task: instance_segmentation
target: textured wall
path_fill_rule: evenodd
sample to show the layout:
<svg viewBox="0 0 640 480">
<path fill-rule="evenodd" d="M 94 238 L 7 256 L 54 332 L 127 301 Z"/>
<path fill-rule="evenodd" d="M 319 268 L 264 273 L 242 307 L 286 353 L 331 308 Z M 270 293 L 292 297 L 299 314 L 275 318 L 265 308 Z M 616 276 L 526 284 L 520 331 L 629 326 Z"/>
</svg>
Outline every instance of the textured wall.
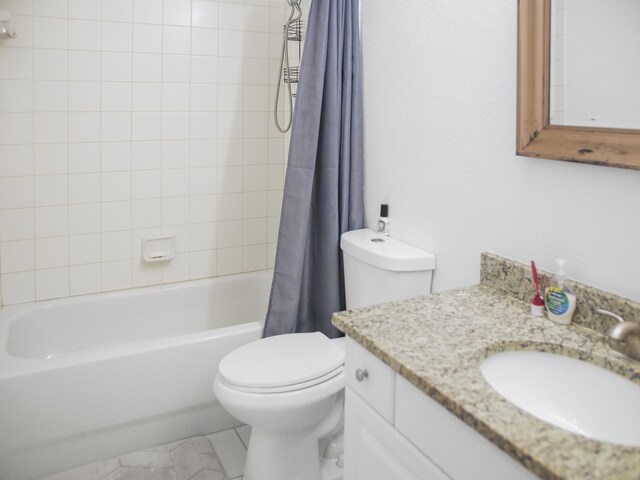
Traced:
<svg viewBox="0 0 640 480">
<path fill-rule="evenodd" d="M 286 2 L 276 0 L 23 0 L 0 0 L 0 9 L 11 10 L 18 39 L 0 41 L 0 247 L 3 302 L 7 304 L 186 280 L 268 268 L 273 264 L 282 193 L 284 165 L 284 137 L 274 129 L 271 115 Z M 142 237 L 173 233 L 176 238 L 177 257 L 165 264 L 145 264 L 140 259 Z"/>
<path fill-rule="evenodd" d="M 515 157 L 515 151 L 517 2 L 498 0 L 479 2 L 365 0 L 362 4 L 365 102 L 365 176 L 367 223 L 374 226 L 379 203 L 390 202 L 392 235 L 433 252 L 438 258 L 433 290 L 449 289 L 479 282 L 481 251 L 491 251 L 525 263 L 534 258 L 542 269 L 554 270 L 554 258 L 563 257 L 569 260 L 569 274 L 573 279 L 640 301 L 640 172 L 634 171 Z"/>
</svg>

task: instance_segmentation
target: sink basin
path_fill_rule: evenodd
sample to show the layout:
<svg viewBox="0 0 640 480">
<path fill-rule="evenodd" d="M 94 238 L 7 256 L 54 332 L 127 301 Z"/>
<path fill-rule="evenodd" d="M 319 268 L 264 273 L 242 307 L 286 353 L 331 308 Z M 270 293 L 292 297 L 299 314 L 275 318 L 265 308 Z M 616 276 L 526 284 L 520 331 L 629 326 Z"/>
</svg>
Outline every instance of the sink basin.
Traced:
<svg viewBox="0 0 640 480">
<path fill-rule="evenodd" d="M 487 382 L 506 399 L 530 414 L 553 425 L 588 438 L 627 446 L 640 447 L 640 387 L 621 376 L 587 362 L 551 353 L 525 351 L 502 352 L 487 358 L 481 363 L 480 369 Z"/>
</svg>

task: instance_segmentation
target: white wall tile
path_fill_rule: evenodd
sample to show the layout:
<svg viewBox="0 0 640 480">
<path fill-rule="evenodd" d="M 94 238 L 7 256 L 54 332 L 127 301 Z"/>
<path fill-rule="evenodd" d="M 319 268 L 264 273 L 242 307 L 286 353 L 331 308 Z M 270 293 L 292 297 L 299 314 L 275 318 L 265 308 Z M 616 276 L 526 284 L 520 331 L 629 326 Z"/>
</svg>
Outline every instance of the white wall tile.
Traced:
<svg viewBox="0 0 640 480">
<path fill-rule="evenodd" d="M 69 196 L 68 200 L 70 204 L 96 203 L 100 202 L 100 173 L 88 173 L 86 174 L 72 174 L 68 176 L 69 182 L 68 188 L 69 192 Z"/>
<path fill-rule="evenodd" d="M 133 24 L 133 52 L 152 53 L 162 53 L 162 26 L 158 25 L 138 24 Z"/>
<path fill-rule="evenodd" d="M 67 0 L 33 0 L 33 14 L 37 16 L 56 17 L 63 18 L 67 18 L 67 13 L 68 5 Z"/>
<path fill-rule="evenodd" d="M 190 167 L 198 167 L 217 166 L 217 140 L 213 139 L 207 139 L 199 140 L 195 139 L 190 141 Z"/>
<path fill-rule="evenodd" d="M 167 169 L 162 171 L 162 194 L 166 197 L 173 197 L 189 195 L 189 169 Z"/>
<path fill-rule="evenodd" d="M 242 247 L 234 247 L 232 248 L 220 248 L 216 250 L 216 254 L 217 258 L 216 262 L 218 275 L 228 275 L 243 272 L 242 255 Z"/>
<path fill-rule="evenodd" d="M 91 234 L 75 235 L 69 236 L 69 265 L 79 265 L 95 263 L 99 263 L 101 260 L 101 235 L 96 233 Z"/>
<path fill-rule="evenodd" d="M 219 30 L 218 53 L 219 57 L 235 57 L 242 58 L 244 55 L 244 51 L 245 35 L 243 31 L 235 30 Z"/>
<path fill-rule="evenodd" d="M 68 145 L 68 173 L 85 173 L 100 172 L 100 143 L 72 143 Z"/>
<path fill-rule="evenodd" d="M 102 277 L 101 281 L 102 285 L 102 291 L 110 291 L 131 288 L 132 284 L 132 266 L 130 260 L 120 260 L 122 261 L 106 262 L 102 263 Z"/>
<path fill-rule="evenodd" d="M 68 208 L 65 204 L 64 206 L 48 207 L 41 207 L 35 208 L 35 238 L 63 236 L 68 234 Z"/>
<path fill-rule="evenodd" d="M 0 210 L 0 242 L 33 238 L 34 236 L 34 209 L 33 208 L 22 209 Z"/>
<path fill-rule="evenodd" d="M 219 3 L 219 29 L 243 30 L 245 23 L 245 6 L 241 4 L 227 3 Z"/>
<path fill-rule="evenodd" d="M 217 199 L 216 195 L 201 195 L 199 196 L 194 196 L 190 197 L 190 219 L 191 223 L 204 223 L 216 221 L 216 207 Z"/>
<path fill-rule="evenodd" d="M 0 145 L 0 177 L 7 177 L 33 175 L 34 171 L 34 148 L 30 145 Z"/>
<path fill-rule="evenodd" d="M 157 227 L 162 224 L 162 203 L 160 199 L 137 199 L 132 202 L 132 224 L 133 228 L 138 229 Z"/>
<path fill-rule="evenodd" d="M 218 2 L 211 0 L 0 0 L 0 5 L 9 5 L 22 37 L 0 48 L 0 261 L 3 301 L 8 304 L 248 271 L 273 264 L 281 202 L 285 151 L 283 137 L 270 126 L 270 107 L 285 5 L 269 6 L 268 0 Z M 167 266 L 139 263 L 142 235 L 175 234 L 178 257 Z"/>
<path fill-rule="evenodd" d="M 67 175 L 47 175 L 43 176 L 34 176 L 34 206 L 47 206 L 66 205 L 68 201 L 68 179 Z"/>
<path fill-rule="evenodd" d="M 68 138 L 70 142 L 96 142 L 100 141 L 101 129 L 101 122 L 100 113 L 86 112 L 88 113 L 68 113 Z"/>
<path fill-rule="evenodd" d="M 163 283 L 169 283 L 187 280 L 190 278 L 190 270 L 189 254 L 177 254 L 174 258 L 167 263 L 162 265 L 162 279 Z"/>
<path fill-rule="evenodd" d="M 136 141 L 132 143 L 132 170 L 143 170 L 160 168 L 162 164 L 162 143 L 157 141 L 148 141 L 142 142 Z"/>
<path fill-rule="evenodd" d="M 219 16 L 218 9 L 218 2 L 209 0 L 192 0 L 192 26 L 216 28 L 218 27 L 218 20 Z"/>
<path fill-rule="evenodd" d="M 267 244 L 263 244 L 259 245 L 243 246 L 243 271 L 246 272 L 262 270 L 268 268 L 268 257 Z"/>
<path fill-rule="evenodd" d="M 131 245 L 131 231 L 120 231 L 118 232 L 107 232 L 102 234 L 101 244 L 102 246 L 102 261 L 104 262 L 128 259 L 132 258 Z"/>
<path fill-rule="evenodd" d="M 189 197 L 176 197 L 174 198 L 162 198 L 162 225 L 177 225 L 189 223 Z"/>
<path fill-rule="evenodd" d="M 106 22 L 102 21 L 102 51 L 127 52 L 132 52 L 132 24 L 128 23 L 114 22 Z"/>
<path fill-rule="evenodd" d="M 131 141 L 131 114 L 127 112 L 103 112 L 101 115 L 101 141 Z"/>
<path fill-rule="evenodd" d="M 102 202 L 109 202 L 129 200 L 131 199 L 131 172 L 111 172 L 109 173 L 102 173 L 101 178 L 101 198 Z"/>
<path fill-rule="evenodd" d="M 210 222 L 211 223 L 190 224 L 190 249 L 192 252 L 197 251 L 212 250 L 216 248 L 216 223 Z"/>
<path fill-rule="evenodd" d="M 34 270 L 29 272 L 24 272 L 2 275 L 0 280 L 2 291 L 2 295 L 3 303 L 7 305 L 33 301 L 36 299 L 35 288 L 35 274 Z"/>
<path fill-rule="evenodd" d="M 155 0 L 133 0 L 133 21 L 135 22 L 153 24 L 162 24 L 162 2 Z"/>
<path fill-rule="evenodd" d="M 68 236 L 62 236 L 60 237 L 44 238 L 35 240 L 35 261 L 36 269 L 42 269 L 68 266 Z"/>
<path fill-rule="evenodd" d="M 218 55 L 219 50 L 218 45 L 219 41 L 218 30 L 216 29 L 202 28 L 193 28 L 191 35 L 191 55 L 206 55 L 213 56 Z"/>
<path fill-rule="evenodd" d="M 0 144 L 25 144 L 32 143 L 34 138 L 34 115 L 27 113 L 0 113 Z"/>
<path fill-rule="evenodd" d="M 162 85 L 158 83 L 132 83 L 132 110 L 135 112 L 153 112 L 160 111 L 162 106 Z"/>
<path fill-rule="evenodd" d="M 0 267 L 1 274 L 33 270 L 35 267 L 34 240 L 17 240 L 19 241 L 0 242 L 0 251 L 3 261 Z"/>
<path fill-rule="evenodd" d="M 11 112 L 29 112 L 34 110 L 34 82 L 30 80 L 0 80 L 0 111 Z"/>
<path fill-rule="evenodd" d="M 101 144 L 101 172 L 115 172 L 131 170 L 131 149 L 132 147 L 130 142 L 105 142 Z"/>
<path fill-rule="evenodd" d="M 131 83 L 125 82 L 101 82 L 101 111 L 114 111 L 125 112 L 131 110 L 131 104 L 132 90 Z"/>
<path fill-rule="evenodd" d="M 163 53 L 172 54 L 190 54 L 190 41 L 191 31 L 189 27 L 167 26 L 163 26 L 163 36 L 162 49 Z"/>
<path fill-rule="evenodd" d="M 99 20 L 101 17 L 101 0 L 69 0 L 68 4 L 69 14 L 69 18 L 80 19 L 88 19 Z"/>
<path fill-rule="evenodd" d="M 163 5 L 163 23 L 166 25 L 181 25 L 188 26 L 191 22 L 191 0 L 164 0 Z"/>
<path fill-rule="evenodd" d="M 96 112 L 100 110 L 101 94 L 101 86 L 99 82 L 75 81 L 70 81 L 68 84 L 68 108 L 70 112 L 85 111 L 91 111 Z"/>
<path fill-rule="evenodd" d="M 132 69 L 132 80 L 135 82 L 160 82 L 162 78 L 162 56 L 159 54 L 152 54 L 134 53 L 132 60 L 133 64 Z"/>
<path fill-rule="evenodd" d="M 34 17 L 34 44 L 35 48 L 59 49 L 67 49 L 68 45 L 68 19 L 41 17 Z"/>
<path fill-rule="evenodd" d="M 100 49 L 101 43 L 100 28 L 101 24 L 99 21 L 85 20 L 69 20 L 68 31 L 68 35 L 69 49 L 74 50 L 83 50 L 96 51 Z"/>
<path fill-rule="evenodd" d="M 102 0 L 102 21 L 107 21 L 126 22 L 132 20 L 132 0 Z"/>
<path fill-rule="evenodd" d="M 217 256 L 215 250 L 205 250 L 207 251 L 190 252 L 190 279 L 197 279 L 216 276 L 217 271 L 216 266 Z"/>
<path fill-rule="evenodd" d="M 55 268 L 51 269 L 36 270 L 36 300 L 43 300 L 64 297 L 69 295 L 69 268 Z"/>
<path fill-rule="evenodd" d="M 88 204 L 69 205 L 69 234 L 72 235 L 78 234 L 99 232 L 101 229 L 101 207 L 99 203 Z"/>
<path fill-rule="evenodd" d="M 190 57 L 186 55 L 162 55 L 162 81 L 165 83 L 184 83 L 190 81 Z"/>
<path fill-rule="evenodd" d="M 31 207 L 34 205 L 34 177 L 26 176 L 20 177 L 0 178 L 0 209 L 7 209 Z"/>
<path fill-rule="evenodd" d="M 132 80 L 132 54 L 125 52 L 103 52 L 101 56 L 101 77 L 102 81 L 117 81 L 128 82 Z"/>
<path fill-rule="evenodd" d="M 162 142 L 162 168 L 187 168 L 189 161 L 189 152 L 190 142 L 185 140 L 170 140 Z"/>
<path fill-rule="evenodd" d="M 216 57 L 204 56 L 191 56 L 191 82 L 198 83 L 217 84 L 218 64 Z"/>
<path fill-rule="evenodd" d="M 69 80 L 84 81 L 100 81 L 101 63 L 101 57 L 100 52 L 90 51 L 91 52 L 75 51 L 69 51 L 68 56 L 68 76 Z"/>
<path fill-rule="evenodd" d="M 132 115 L 132 139 L 135 141 L 142 141 L 161 140 L 162 136 L 162 117 L 160 112 L 134 112 Z"/>
<path fill-rule="evenodd" d="M 132 227 L 131 215 L 132 216 L 132 201 L 119 201 L 115 202 L 101 203 L 101 228 L 103 232 L 114 231 L 130 230 Z"/>
<path fill-rule="evenodd" d="M 69 281 L 70 295 L 82 295 L 100 292 L 101 290 L 101 266 L 98 262 L 93 264 L 73 266 L 69 268 Z"/>
</svg>

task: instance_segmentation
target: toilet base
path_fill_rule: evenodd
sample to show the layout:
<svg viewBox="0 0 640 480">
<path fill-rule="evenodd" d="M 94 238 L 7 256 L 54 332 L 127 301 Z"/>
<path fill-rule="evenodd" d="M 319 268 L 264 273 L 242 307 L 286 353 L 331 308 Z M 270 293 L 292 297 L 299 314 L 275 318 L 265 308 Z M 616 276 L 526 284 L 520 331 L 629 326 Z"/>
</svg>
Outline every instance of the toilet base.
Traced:
<svg viewBox="0 0 640 480">
<path fill-rule="evenodd" d="M 319 453 L 318 438 L 308 432 L 304 432 L 298 435 L 276 435 L 264 432 L 254 427 L 251 433 L 245 468 L 244 480 L 283 480 L 287 479 L 306 480 L 323 480 Z"/>
</svg>

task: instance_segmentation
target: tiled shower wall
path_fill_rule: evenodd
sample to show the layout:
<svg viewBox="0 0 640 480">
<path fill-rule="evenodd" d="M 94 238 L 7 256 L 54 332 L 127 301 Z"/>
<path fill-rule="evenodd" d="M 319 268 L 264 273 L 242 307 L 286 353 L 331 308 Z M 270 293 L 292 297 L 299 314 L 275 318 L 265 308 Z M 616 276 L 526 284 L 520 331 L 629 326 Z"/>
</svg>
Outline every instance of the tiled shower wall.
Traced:
<svg viewBox="0 0 640 480">
<path fill-rule="evenodd" d="M 266 269 L 273 266 L 283 185 L 285 139 L 272 125 L 272 107 L 286 2 L 282 0 L 256 0 L 217 2 L 209 0 L 0 0 L 0 9 L 10 10 L 19 39 L 0 41 L 0 271 L 4 305 Z M 147 264 L 140 261 L 141 238 L 163 234 L 175 234 L 177 256 L 167 264 Z"/>
</svg>

